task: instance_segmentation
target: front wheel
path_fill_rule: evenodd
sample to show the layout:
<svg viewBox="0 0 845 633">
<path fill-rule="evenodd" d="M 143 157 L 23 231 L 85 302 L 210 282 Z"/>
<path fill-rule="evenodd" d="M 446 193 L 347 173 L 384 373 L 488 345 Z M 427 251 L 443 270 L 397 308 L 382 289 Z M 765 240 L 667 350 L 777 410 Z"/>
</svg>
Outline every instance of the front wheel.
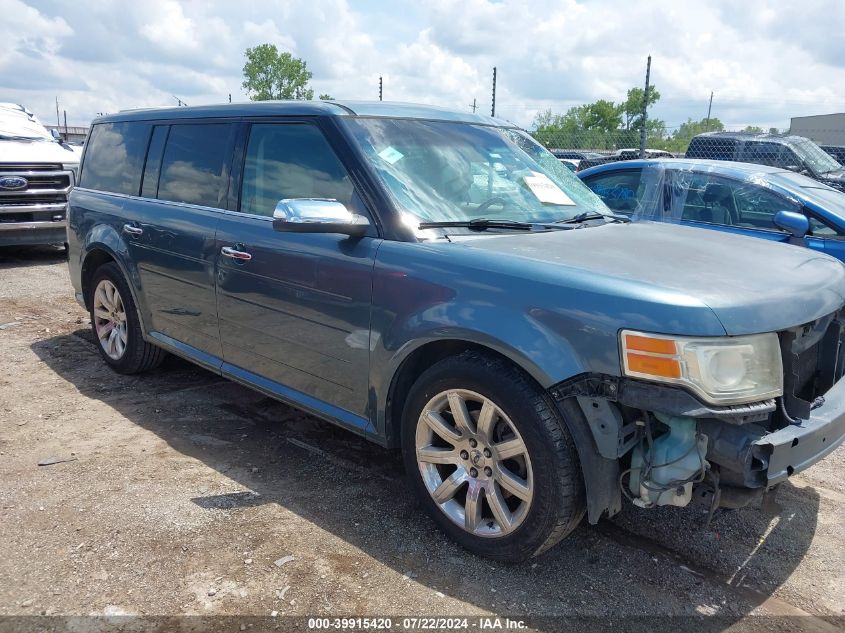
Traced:
<svg viewBox="0 0 845 633">
<path fill-rule="evenodd" d="M 548 395 L 520 370 L 501 359 L 472 351 L 438 362 L 419 377 L 408 396 L 403 419 L 402 449 L 406 468 L 418 498 L 437 524 L 452 538 L 472 552 L 504 562 L 517 562 L 543 552 L 571 532 L 583 516 L 585 507 L 582 477 L 574 444 Z"/>
</svg>

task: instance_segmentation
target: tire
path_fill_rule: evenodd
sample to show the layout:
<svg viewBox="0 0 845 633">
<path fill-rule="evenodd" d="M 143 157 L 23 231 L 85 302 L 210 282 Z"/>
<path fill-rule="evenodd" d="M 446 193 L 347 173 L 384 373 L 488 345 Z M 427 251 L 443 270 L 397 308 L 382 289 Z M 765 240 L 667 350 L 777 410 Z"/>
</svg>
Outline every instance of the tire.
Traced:
<svg viewBox="0 0 845 633">
<path fill-rule="evenodd" d="M 527 374 L 504 360 L 471 350 L 435 363 L 418 378 L 408 394 L 402 420 L 402 449 L 405 468 L 416 497 L 438 526 L 450 537 L 474 554 L 513 564 L 544 552 L 573 531 L 585 514 L 584 482 L 575 446 L 552 400 Z M 469 414 L 468 423 L 459 424 L 462 410 Z M 457 419 L 451 409 L 460 411 Z"/>
<path fill-rule="evenodd" d="M 154 368 L 161 364 L 166 355 L 164 350 L 145 341 L 141 329 L 137 309 L 127 283 L 117 265 L 112 261 L 101 266 L 94 272 L 89 289 L 87 300 L 95 344 L 106 363 L 119 374 L 133 374 L 143 372 Z M 110 309 L 114 318 L 103 318 L 104 313 Z M 105 299 L 97 294 L 100 289 L 105 293 Z"/>
</svg>

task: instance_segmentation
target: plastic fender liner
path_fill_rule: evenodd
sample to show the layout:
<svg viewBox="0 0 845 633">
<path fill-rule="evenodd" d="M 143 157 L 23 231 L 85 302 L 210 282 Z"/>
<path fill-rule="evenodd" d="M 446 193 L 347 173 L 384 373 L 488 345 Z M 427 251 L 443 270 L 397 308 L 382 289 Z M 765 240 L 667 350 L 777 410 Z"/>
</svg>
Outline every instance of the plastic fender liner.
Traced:
<svg viewBox="0 0 845 633">
<path fill-rule="evenodd" d="M 621 511 L 622 505 L 621 493 L 618 482 L 619 474 L 618 460 L 602 457 L 598 450 L 591 430 L 578 402 L 575 398 L 560 399 L 554 398 L 566 426 L 575 443 L 584 479 L 587 507 L 587 516 L 589 524 L 596 524 L 604 516 L 611 517 Z"/>
</svg>

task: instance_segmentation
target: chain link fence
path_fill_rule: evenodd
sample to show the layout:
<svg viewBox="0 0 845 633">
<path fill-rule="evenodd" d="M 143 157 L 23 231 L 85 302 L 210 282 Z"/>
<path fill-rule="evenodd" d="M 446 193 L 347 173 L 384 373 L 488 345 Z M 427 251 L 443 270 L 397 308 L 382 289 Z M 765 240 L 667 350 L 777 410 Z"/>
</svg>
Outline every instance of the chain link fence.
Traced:
<svg viewBox="0 0 845 633">
<path fill-rule="evenodd" d="M 842 168 L 836 157 L 845 157 L 845 148 L 826 147 L 827 151 L 809 139 L 772 129 L 767 132 L 757 128 L 730 131 L 726 130 L 709 131 L 700 126 L 681 126 L 670 133 L 664 129 L 646 136 L 645 158 L 680 157 L 752 163 L 782 168 L 813 176 Z M 640 157 L 640 130 L 560 130 L 540 129 L 532 132 L 536 139 L 560 159 L 569 163 L 579 170 L 603 163 Z"/>
</svg>

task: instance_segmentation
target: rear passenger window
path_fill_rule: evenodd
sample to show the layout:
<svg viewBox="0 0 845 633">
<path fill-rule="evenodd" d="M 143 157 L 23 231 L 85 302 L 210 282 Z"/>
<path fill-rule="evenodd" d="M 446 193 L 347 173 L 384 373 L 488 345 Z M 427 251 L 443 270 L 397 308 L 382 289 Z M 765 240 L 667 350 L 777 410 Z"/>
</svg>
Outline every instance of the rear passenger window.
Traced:
<svg viewBox="0 0 845 633">
<path fill-rule="evenodd" d="M 171 126 L 161 163 L 157 197 L 162 200 L 187 203 L 211 207 L 225 208 L 227 189 L 227 167 L 230 143 L 233 126 L 228 124 L 183 124 Z"/>
<path fill-rule="evenodd" d="M 354 189 L 347 172 L 319 129 L 309 124 L 254 124 L 251 129 L 245 160 L 240 210 L 251 214 L 271 216 L 279 200 L 290 198 L 324 198 L 335 199 L 351 209 L 357 206 L 353 200 Z"/>
<path fill-rule="evenodd" d="M 627 214 L 633 213 L 642 195 L 642 190 L 640 186 L 641 170 L 636 169 L 600 174 L 586 179 L 585 183 L 612 210 Z"/>
<path fill-rule="evenodd" d="M 93 127 L 87 145 L 80 181 L 80 187 L 121 194 L 138 195 L 151 126 L 146 123 L 120 122 L 98 124 Z"/>
</svg>

